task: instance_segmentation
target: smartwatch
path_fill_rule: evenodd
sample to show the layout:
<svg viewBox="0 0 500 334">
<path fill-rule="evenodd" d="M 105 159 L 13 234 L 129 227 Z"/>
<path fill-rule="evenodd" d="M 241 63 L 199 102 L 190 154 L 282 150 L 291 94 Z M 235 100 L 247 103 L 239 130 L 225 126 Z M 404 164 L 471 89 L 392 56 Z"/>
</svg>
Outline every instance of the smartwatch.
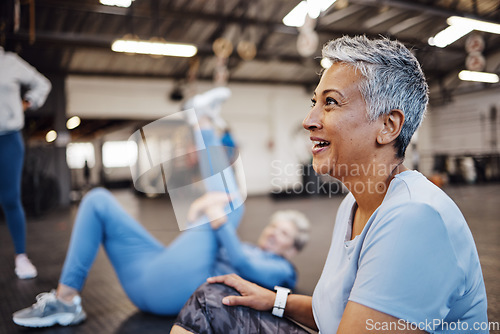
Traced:
<svg viewBox="0 0 500 334">
<path fill-rule="evenodd" d="M 276 296 L 274 306 L 272 312 L 273 315 L 282 318 L 283 316 L 287 300 L 288 295 L 291 291 L 290 289 L 278 286 L 274 286 L 274 290 L 276 290 Z"/>
</svg>

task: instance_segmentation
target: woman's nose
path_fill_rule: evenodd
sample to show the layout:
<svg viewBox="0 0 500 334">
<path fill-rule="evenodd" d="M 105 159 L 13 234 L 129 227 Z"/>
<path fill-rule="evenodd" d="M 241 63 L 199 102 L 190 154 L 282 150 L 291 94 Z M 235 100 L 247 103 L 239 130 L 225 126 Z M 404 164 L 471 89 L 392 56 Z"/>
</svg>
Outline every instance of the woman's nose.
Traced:
<svg viewBox="0 0 500 334">
<path fill-rule="evenodd" d="M 313 107 L 304 119 L 302 123 L 303 127 L 307 130 L 319 129 L 322 127 L 319 115 L 320 114 L 317 109 L 316 107 Z"/>
</svg>

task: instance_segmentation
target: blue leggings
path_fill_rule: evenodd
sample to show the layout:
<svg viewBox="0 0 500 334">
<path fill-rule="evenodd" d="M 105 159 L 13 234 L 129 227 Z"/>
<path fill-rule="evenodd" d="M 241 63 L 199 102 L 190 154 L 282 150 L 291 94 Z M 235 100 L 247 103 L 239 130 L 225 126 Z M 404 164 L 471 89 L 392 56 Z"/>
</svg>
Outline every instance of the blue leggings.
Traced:
<svg viewBox="0 0 500 334">
<path fill-rule="evenodd" d="M 140 310 L 162 315 L 176 315 L 190 296 L 212 273 L 218 250 L 218 243 L 214 232 L 208 223 L 182 232 L 167 248 L 154 238 L 143 226 L 126 213 L 110 193 L 103 189 L 93 189 L 81 202 L 74 226 L 68 251 L 59 283 L 81 290 L 101 244 L 104 248 L 128 297 Z M 237 226 L 242 217 L 243 205 L 228 215 L 228 223 Z M 212 131 L 203 131 L 203 137 L 206 145 L 218 146 L 220 142 Z M 225 178 L 229 189 L 237 188 L 233 174 Z M 207 184 L 208 190 L 222 190 L 209 188 L 219 186 Z"/>
<path fill-rule="evenodd" d="M 3 135 L 0 135 L 0 203 L 5 215 L 10 233 L 14 244 L 16 254 L 20 254 L 25 253 L 26 241 L 26 226 L 25 215 L 21 200 L 21 183 L 24 155 L 24 145 L 21 133 L 18 131 Z"/>
</svg>

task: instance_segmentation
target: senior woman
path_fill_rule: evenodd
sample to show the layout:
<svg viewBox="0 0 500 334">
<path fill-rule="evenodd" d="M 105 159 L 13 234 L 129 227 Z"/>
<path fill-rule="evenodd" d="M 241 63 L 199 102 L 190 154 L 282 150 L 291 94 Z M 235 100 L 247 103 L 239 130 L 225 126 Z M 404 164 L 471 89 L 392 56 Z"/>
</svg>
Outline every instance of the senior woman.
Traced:
<svg viewBox="0 0 500 334">
<path fill-rule="evenodd" d="M 487 303 L 484 283 L 478 256 L 472 235 L 460 210 L 448 196 L 419 173 L 408 169 L 403 164 L 405 150 L 413 134 L 421 122 L 428 102 L 428 88 L 417 59 L 402 44 L 386 39 L 371 40 L 363 36 L 345 37 L 326 43 L 322 54 L 334 64 L 323 73 L 313 96 L 311 109 L 302 124 L 311 136 L 314 169 L 321 174 L 328 174 L 341 180 L 350 191 L 338 210 L 331 246 L 322 274 L 311 297 L 293 294 L 287 296 L 287 292 L 277 287 L 277 293 L 248 282 L 235 275 L 213 277 L 193 295 L 181 312 L 173 332 L 218 333 L 240 332 L 230 323 L 246 323 L 251 333 L 278 332 L 289 333 L 302 331 L 297 325 L 279 316 L 285 316 L 307 327 L 326 333 L 487 333 Z M 207 291 L 225 291 L 221 306 L 205 296 Z M 188 318 L 195 307 L 202 308 L 203 317 Z M 230 319 L 235 315 L 247 314 L 252 321 Z"/>
</svg>

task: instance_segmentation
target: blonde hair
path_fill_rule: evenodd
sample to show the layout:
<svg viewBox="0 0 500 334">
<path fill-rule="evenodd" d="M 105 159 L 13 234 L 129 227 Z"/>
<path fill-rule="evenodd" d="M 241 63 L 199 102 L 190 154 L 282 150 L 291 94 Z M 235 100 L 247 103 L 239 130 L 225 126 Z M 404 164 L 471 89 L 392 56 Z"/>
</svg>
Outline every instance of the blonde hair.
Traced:
<svg viewBox="0 0 500 334">
<path fill-rule="evenodd" d="M 309 239 L 310 223 L 306 216 L 302 213 L 296 210 L 281 210 L 275 212 L 271 217 L 270 222 L 279 221 L 290 221 L 295 225 L 297 229 L 297 233 L 294 240 L 294 246 L 298 251 L 302 250 L 307 243 Z"/>
</svg>

